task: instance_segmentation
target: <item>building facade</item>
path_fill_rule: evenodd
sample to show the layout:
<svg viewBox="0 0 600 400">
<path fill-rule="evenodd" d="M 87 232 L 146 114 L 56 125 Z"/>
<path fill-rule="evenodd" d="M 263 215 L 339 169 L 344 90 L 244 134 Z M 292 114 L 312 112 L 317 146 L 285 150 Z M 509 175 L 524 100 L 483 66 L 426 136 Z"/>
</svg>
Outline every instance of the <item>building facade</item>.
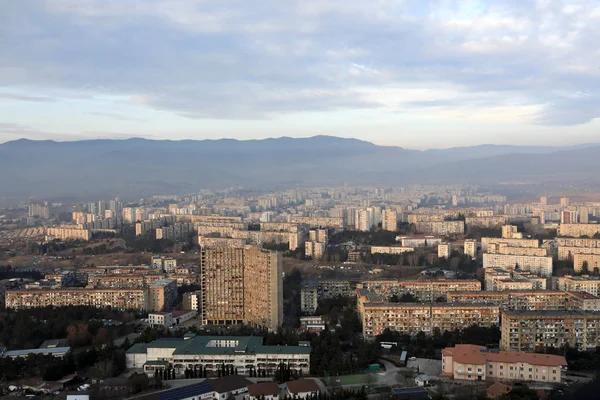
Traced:
<svg viewBox="0 0 600 400">
<path fill-rule="evenodd" d="M 7 291 L 5 295 L 5 308 L 20 309 L 47 307 L 59 307 L 79 305 L 99 307 L 109 307 L 123 309 L 148 310 L 148 289 L 131 289 L 127 290 L 117 289 L 89 289 L 71 288 L 69 289 L 62 288 L 56 289 L 18 290 Z"/>
</svg>

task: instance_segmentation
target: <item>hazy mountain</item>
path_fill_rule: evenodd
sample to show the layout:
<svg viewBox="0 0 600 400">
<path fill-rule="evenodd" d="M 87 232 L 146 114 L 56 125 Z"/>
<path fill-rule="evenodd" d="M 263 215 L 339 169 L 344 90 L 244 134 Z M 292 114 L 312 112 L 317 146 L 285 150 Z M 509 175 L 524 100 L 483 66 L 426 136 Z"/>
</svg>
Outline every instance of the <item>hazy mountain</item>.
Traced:
<svg viewBox="0 0 600 400">
<path fill-rule="evenodd" d="M 105 197 L 117 195 L 127 198 L 134 198 L 157 193 L 191 193 L 203 187 L 221 188 L 233 186 L 282 187 L 299 185 L 388 184 L 456 182 L 491 183 L 512 180 L 549 180 L 597 179 L 594 172 L 600 169 L 599 145 L 584 145 L 566 148 L 506 146 L 491 145 L 420 151 L 387 146 L 379 146 L 364 141 L 325 136 L 300 139 L 286 138 L 243 141 L 227 139 L 219 140 L 179 141 L 135 139 L 121 140 L 91 140 L 67 142 L 19 140 L 0 144 L 0 197 L 12 199 L 34 197 L 53 198 L 71 196 L 82 198 Z"/>
</svg>

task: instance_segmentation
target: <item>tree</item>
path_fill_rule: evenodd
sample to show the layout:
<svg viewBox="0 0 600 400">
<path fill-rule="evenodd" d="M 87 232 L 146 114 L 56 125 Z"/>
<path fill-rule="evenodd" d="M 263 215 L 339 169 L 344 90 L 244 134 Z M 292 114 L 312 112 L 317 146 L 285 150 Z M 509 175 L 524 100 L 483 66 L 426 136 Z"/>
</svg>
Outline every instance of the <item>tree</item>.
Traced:
<svg viewBox="0 0 600 400">
<path fill-rule="evenodd" d="M 405 293 L 400 296 L 400 302 L 417 302 L 418 300 L 413 294 L 409 293 Z"/>
<path fill-rule="evenodd" d="M 582 264 L 582 268 L 581 270 L 582 274 L 586 275 L 589 274 L 589 265 L 587 261 L 584 261 Z"/>
</svg>

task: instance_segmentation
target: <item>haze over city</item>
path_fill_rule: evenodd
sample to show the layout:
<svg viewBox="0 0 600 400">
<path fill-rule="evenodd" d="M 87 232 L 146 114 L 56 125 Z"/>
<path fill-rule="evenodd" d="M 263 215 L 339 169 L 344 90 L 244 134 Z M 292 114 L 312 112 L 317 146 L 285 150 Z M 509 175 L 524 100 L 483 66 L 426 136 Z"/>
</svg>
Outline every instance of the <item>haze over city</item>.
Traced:
<svg viewBox="0 0 600 400">
<path fill-rule="evenodd" d="M 22 138 L 65 140 L 141 137 L 156 139 L 250 139 L 285 136 L 308 137 L 320 134 L 363 139 L 379 144 L 418 149 L 439 148 L 482 144 L 565 145 L 598 142 L 600 67 L 599 63 L 600 7 L 596 1 L 383 1 L 266 1 L 256 2 L 53 0 L 35 0 L 0 3 L 3 50 L 0 55 L 0 141 Z"/>
</svg>

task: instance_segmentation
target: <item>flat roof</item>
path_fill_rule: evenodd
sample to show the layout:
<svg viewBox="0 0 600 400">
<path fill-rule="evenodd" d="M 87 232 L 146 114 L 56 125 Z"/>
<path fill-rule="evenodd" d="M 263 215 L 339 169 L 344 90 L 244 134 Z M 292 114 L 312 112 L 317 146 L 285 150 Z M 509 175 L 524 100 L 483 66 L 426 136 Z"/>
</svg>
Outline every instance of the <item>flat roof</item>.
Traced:
<svg viewBox="0 0 600 400">
<path fill-rule="evenodd" d="M 521 316 L 525 317 L 530 316 L 548 317 L 559 316 L 570 316 L 574 317 L 579 316 L 583 317 L 586 316 L 595 316 L 600 317 L 600 311 L 592 311 L 570 310 L 524 310 L 522 311 L 504 311 L 502 312 L 508 316 Z"/>
<path fill-rule="evenodd" d="M 66 353 L 70 351 L 71 347 L 57 347 L 55 348 L 31 349 L 18 350 L 6 351 L 3 355 L 6 357 L 13 357 L 26 356 L 30 354 L 57 354 Z"/>
</svg>

